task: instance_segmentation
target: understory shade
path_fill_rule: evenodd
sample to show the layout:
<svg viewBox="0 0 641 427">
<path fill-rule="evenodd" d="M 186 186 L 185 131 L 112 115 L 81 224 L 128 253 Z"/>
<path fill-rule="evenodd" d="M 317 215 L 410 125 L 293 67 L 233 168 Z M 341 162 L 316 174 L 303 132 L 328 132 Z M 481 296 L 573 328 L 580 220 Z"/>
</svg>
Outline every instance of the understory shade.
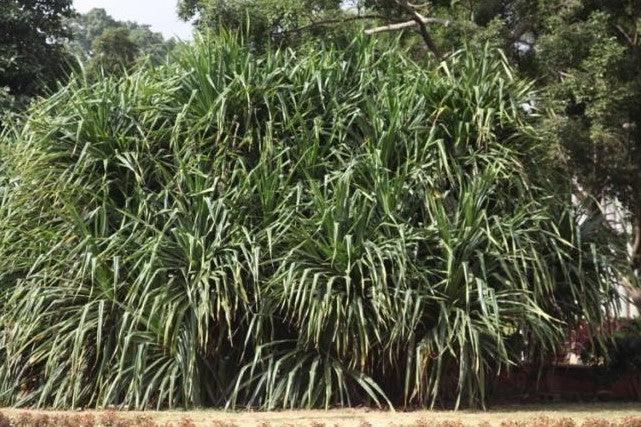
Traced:
<svg viewBox="0 0 641 427">
<path fill-rule="evenodd" d="M 0 170 L 0 405 L 155 408 L 207 406 L 282 408 L 376 405 L 380 406 L 483 405 L 495 375 L 516 364 L 544 362 L 561 346 L 568 328 L 582 320 L 599 325 L 611 295 L 607 260 L 590 239 L 595 227 L 579 222 L 570 202 L 569 181 L 551 168 L 550 149 L 538 136 L 522 105 L 532 100 L 531 85 L 515 78 L 501 53 L 490 49 L 462 51 L 441 63 L 415 63 L 397 47 L 358 38 L 345 47 L 323 45 L 258 54 L 234 36 L 213 35 L 183 46 L 167 66 L 142 68 L 129 75 L 92 82 L 81 76 L 32 108 L 26 121 L 4 132 Z"/>
</svg>

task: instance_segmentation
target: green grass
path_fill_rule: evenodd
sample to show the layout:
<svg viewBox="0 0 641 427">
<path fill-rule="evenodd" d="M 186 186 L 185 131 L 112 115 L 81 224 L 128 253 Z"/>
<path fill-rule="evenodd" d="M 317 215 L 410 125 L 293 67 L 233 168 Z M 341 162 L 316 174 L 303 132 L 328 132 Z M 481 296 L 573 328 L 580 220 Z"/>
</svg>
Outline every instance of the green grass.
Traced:
<svg viewBox="0 0 641 427">
<path fill-rule="evenodd" d="M 361 405 L 398 406 L 483 405 L 488 382 L 500 371 L 522 361 L 543 362 L 562 344 L 568 327 L 581 320 L 597 326 L 604 318 L 603 305 L 611 299 L 611 268 L 596 241 L 598 223 L 579 222 L 570 202 L 569 180 L 551 167 L 549 143 L 537 137 L 533 117 L 525 117 L 521 105 L 532 98 L 531 85 L 514 77 L 502 55 L 490 49 L 462 51 L 442 63 L 415 63 L 397 47 L 379 47 L 372 41 L 357 39 L 348 46 L 321 46 L 257 54 L 233 36 L 211 36 L 184 47 L 167 66 L 143 69 L 125 77 L 89 82 L 82 76 L 31 109 L 25 122 L 3 133 L 0 191 L 0 404 L 63 408 L 121 406 L 133 408 L 219 407 L 298 408 Z"/>
</svg>

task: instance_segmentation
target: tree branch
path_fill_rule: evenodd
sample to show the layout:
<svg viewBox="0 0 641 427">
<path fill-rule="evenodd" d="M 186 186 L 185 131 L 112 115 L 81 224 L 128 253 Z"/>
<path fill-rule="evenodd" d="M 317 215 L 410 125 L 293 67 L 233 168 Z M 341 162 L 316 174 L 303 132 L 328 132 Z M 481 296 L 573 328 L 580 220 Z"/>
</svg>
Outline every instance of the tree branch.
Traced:
<svg viewBox="0 0 641 427">
<path fill-rule="evenodd" d="M 365 35 L 373 35 L 378 33 L 395 31 L 403 29 L 417 26 L 416 20 L 406 21 L 407 22 L 394 23 L 365 30 Z M 425 24 L 438 24 L 448 27 L 452 22 L 444 19 L 428 17 L 430 18 L 422 18 L 422 22 Z"/>
<path fill-rule="evenodd" d="M 359 20 L 368 20 L 377 19 L 386 20 L 387 18 L 379 14 L 370 14 L 366 15 L 359 15 L 347 17 L 329 19 L 313 22 L 307 25 L 297 28 L 286 31 L 289 33 L 294 33 L 306 31 L 312 29 L 323 26 L 332 25 L 338 25 Z"/>
<path fill-rule="evenodd" d="M 415 4 L 407 2 L 408 5 L 414 9 L 423 9 L 428 7 L 429 5 L 428 3 L 422 4 Z"/>
<path fill-rule="evenodd" d="M 632 38 L 620 25 L 616 25 L 615 27 L 621 34 L 626 40 L 631 47 L 635 46 L 635 42 Z"/>
<path fill-rule="evenodd" d="M 419 32 L 425 43 L 427 47 L 437 58 L 441 57 L 440 51 L 433 40 L 427 29 L 425 21 L 427 18 L 423 17 L 420 13 L 409 5 L 407 0 L 395 0 L 396 3 L 409 14 L 413 17 L 413 21 L 415 22 L 418 27 Z"/>
</svg>

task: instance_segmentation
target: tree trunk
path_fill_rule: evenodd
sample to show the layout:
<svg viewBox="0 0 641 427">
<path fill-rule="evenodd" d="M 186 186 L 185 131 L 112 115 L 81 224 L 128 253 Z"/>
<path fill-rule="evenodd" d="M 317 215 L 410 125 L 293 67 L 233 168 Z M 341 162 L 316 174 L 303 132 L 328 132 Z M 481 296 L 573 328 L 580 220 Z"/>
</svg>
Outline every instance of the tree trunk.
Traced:
<svg viewBox="0 0 641 427">
<path fill-rule="evenodd" d="M 633 243 L 632 241 L 631 257 L 632 267 L 636 272 L 641 269 L 641 209 L 638 208 L 633 211 L 632 225 L 633 227 L 632 233 Z"/>
<path fill-rule="evenodd" d="M 633 210 L 632 219 L 632 246 L 630 255 L 631 257 L 631 265 L 635 275 L 641 273 L 641 208 L 637 207 Z M 628 290 L 629 296 L 641 314 L 641 289 L 629 287 Z"/>
</svg>

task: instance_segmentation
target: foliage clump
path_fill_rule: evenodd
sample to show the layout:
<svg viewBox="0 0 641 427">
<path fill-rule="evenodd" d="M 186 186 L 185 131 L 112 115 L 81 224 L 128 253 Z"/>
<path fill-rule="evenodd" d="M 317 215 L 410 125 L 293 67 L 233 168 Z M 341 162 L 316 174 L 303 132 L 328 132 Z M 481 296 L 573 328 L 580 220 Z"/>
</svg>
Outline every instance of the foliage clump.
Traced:
<svg viewBox="0 0 641 427">
<path fill-rule="evenodd" d="M 32 109 L 24 125 L 4 132 L 0 188 L 0 404 L 71 408 L 120 406 L 132 408 L 214 406 L 280 408 L 367 404 L 421 405 L 484 404 L 486 386 L 499 371 L 517 363 L 539 361 L 551 356 L 563 341 L 565 327 L 581 320 L 600 324 L 610 295 L 606 259 L 590 243 L 597 227 L 590 223 L 579 224 L 570 203 L 569 182 L 551 169 L 546 142 L 539 139 L 523 106 L 531 100 L 531 85 L 515 78 L 502 55 L 494 51 L 460 52 L 442 63 L 417 64 L 396 47 L 380 49 L 374 42 L 356 39 L 347 47 L 320 46 L 257 54 L 233 37 L 213 35 L 181 48 L 169 65 L 93 82 L 80 77 Z"/>
</svg>

